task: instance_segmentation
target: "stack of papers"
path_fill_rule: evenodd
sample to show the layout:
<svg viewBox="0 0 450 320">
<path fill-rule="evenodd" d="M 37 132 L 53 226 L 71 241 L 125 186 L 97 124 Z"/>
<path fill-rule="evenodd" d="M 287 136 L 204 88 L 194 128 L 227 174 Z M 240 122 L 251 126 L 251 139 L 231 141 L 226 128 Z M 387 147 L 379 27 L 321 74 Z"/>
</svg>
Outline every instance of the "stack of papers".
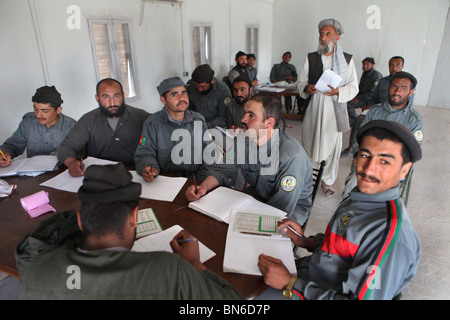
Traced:
<svg viewBox="0 0 450 320">
<path fill-rule="evenodd" d="M 17 175 L 21 175 L 36 176 L 42 174 L 47 171 L 53 171 L 57 165 L 58 161 L 56 156 L 48 155 L 39 155 L 29 158 L 13 159 L 8 167 L 0 168 L 0 177 L 4 177 Z"/>
<path fill-rule="evenodd" d="M 329 85 L 334 88 L 336 88 L 340 85 L 343 80 L 342 77 L 337 74 L 331 70 L 327 69 L 323 73 L 319 80 L 316 84 L 315 86 L 317 90 L 323 93 L 325 93 L 331 91 L 331 90 L 328 85 Z"/>
</svg>

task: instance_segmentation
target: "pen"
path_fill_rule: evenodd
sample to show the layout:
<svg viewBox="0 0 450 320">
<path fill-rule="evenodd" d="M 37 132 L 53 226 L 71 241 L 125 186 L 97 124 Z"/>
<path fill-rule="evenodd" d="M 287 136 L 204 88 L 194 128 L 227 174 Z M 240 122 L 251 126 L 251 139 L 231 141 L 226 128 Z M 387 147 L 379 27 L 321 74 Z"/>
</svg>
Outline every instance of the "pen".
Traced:
<svg viewBox="0 0 450 320">
<path fill-rule="evenodd" d="M 195 192 L 197 195 L 198 191 L 198 187 L 196 181 L 195 175 L 193 172 L 193 177 L 195 188 Z"/>
<path fill-rule="evenodd" d="M 286 227 L 296 235 L 305 241 L 308 241 L 307 238 L 301 235 L 292 228 L 292 227 L 288 225 L 284 226 Z"/>
<path fill-rule="evenodd" d="M 192 238 L 182 239 L 184 240 L 179 240 L 178 242 L 180 245 L 185 242 L 190 242 L 197 241 L 197 238 L 193 237 Z"/>
<path fill-rule="evenodd" d="M 1 149 L 0 148 L 0 152 L 4 159 L 4 160 L 9 162 L 6 157 L 4 153 L 3 153 Z"/>
</svg>

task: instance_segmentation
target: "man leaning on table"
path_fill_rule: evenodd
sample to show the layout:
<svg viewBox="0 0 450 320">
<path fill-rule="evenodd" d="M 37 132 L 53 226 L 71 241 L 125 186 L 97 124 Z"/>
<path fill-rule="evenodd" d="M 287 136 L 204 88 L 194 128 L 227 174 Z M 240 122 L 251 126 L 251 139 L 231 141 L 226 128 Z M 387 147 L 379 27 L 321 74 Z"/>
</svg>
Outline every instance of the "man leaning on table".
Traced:
<svg viewBox="0 0 450 320">
<path fill-rule="evenodd" d="M 121 83 L 114 79 L 107 78 L 102 80 L 97 84 L 95 97 L 99 107 L 83 115 L 79 120 L 77 124 L 62 143 L 57 152 L 58 160 L 67 167 L 70 175 L 75 177 L 84 175 L 84 165 L 82 160 L 89 156 L 114 161 L 122 162 L 128 166 L 134 166 L 133 156 L 140 139 L 143 123 L 150 114 L 147 111 L 125 104 L 123 88 Z"/>
<path fill-rule="evenodd" d="M 399 181 L 406 176 L 413 163 L 421 159 L 422 154 L 420 146 L 409 129 L 397 122 L 382 120 L 373 120 L 360 129 L 357 134 L 359 149 L 354 161 L 356 168 L 358 184 L 351 193 L 350 197 L 343 201 L 331 219 L 324 234 L 304 238 L 301 226 L 287 219 L 278 226 L 290 236 L 296 246 L 305 248 L 314 254 L 297 260 L 297 275 L 292 276 L 280 260 L 261 254 L 258 264 L 266 283 L 271 287 L 260 298 L 272 299 L 277 298 L 318 299 L 331 299 L 390 300 L 399 295 L 415 275 L 421 253 L 421 247 L 419 239 L 408 216 L 406 209 L 399 195 Z M 286 226 L 293 228 L 301 237 L 288 230 Z"/>
<path fill-rule="evenodd" d="M 74 119 L 62 114 L 62 102 L 61 95 L 54 86 L 44 86 L 37 89 L 32 99 L 34 111 L 25 114 L 17 129 L 11 137 L 6 140 L 0 148 L 5 157 L 0 156 L 0 167 L 6 167 L 10 165 L 12 159 L 22 154 L 26 148 L 28 158 L 37 155 L 56 155 L 56 152 L 61 143 L 76 123 Z"/>
<path fill-rule="evenodd" d="M 198 187 L 190 186 L 186 191 L 186 196 L 189 201 L 194 201 L 199 199 L 209 191 L 220 185 L 230 186 L 253 195 L 262 201 L 287 213 L 288 217 L 303 225 L 309 216 L 311 208 L 312 178 L 312 166 L 304 149 L 296 139 L 278 129 L 278 125 L 281 117 L 281 102 L 279 97 L 270 93 L 259 93 L 250 98 L 245 105 L 245 112 L 242 122 L 243 137 L 249 137 L 244 140 L 245 144 L 239 144 L 239 137 L 235 146 L 234 163 L 215 164 L 203 167 L 199 175 L 202 179 L 206 177 Z M 260 161 L 252 161 L 252 157 L 257 152 Z"/>
<path fill-rule="evenodd" d="M 138 203 L 141 192 L 141 185 L 132 181 L 132 176 L 122 164 L 104 166 L 94 165 L 87 167 L 82 184 L 77 194 L 81 202 L 81 211 L 60 213 L 41 223 L 36 232 L 20 243 L 16 252 L 21 281 L 21 289 L 19 299 L 192 299 L 243 299 L 242 295 L 227 282 L 208 269 L 200 262 L 198 241 L 181 241 L 192 237 L 189 232 L 182 230 L 171 240 L 170 245 L 174 253 L 162 252 L 130 252 L 135 239 L 137 222 Z M 60 230 L 55 232 L 48 230 Z"/>
</svg>

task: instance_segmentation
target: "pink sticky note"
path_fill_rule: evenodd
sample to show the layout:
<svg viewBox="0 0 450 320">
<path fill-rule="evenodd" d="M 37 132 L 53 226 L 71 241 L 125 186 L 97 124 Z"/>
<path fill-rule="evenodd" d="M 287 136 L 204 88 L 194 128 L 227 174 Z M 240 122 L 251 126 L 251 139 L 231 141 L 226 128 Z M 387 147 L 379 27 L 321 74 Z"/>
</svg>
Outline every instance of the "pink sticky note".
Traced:
<svg viewBox="0 0 450 320">
<path fill-rule="evenodd" d="M 49 204 L 49 200 L 48 193 L 44 191 L 41 191 L 26 197 L 20 199 L 21 203 L 23 207 L 33 218 L 41 215 L 49 211 L 56 212 L 56 210 Z"/>
</svg>

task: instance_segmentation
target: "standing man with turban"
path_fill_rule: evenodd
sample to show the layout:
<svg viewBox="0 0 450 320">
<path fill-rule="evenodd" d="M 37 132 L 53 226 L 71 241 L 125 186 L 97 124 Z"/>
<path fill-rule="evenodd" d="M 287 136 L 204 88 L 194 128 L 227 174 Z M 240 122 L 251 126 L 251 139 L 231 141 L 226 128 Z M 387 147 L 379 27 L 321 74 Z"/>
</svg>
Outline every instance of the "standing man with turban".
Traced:
<svg viewBox="0 0 450 320">
<path fill-rule="evenodd" d="M 197 67 L 192 74 L 192 79 L 188 81 L 186 88 L 190 101 L 189 108 L 194 111 L 199 113 L 205 117 L 208 128 L 213 128 L 216 126 L 227 128 L 227 107 L 231 100 L 231 94 L 230 90 L 226 84 L 217 80 L 214 76 L 214 72 L 208 64 L 204 64 Z"/>
<path fill-rule="evenodd" d="M 320 22 L 319 27 L 319 46 L 316 52 L 309 53 L 300 76 L 298 89 L 301 97 L 310 100 L 303 119 L 302 132 L 303 145 L 313 164 L 317 164 L 324 160 L 328 161 L 324 171 L 322 186 L 326 195 L 334 195 L 333 184 L 337 178 L 339 161 L 342 144 L 342 132 L 350 130 L 347 109 L 347 102 L 353 99 L 358 94 L 358 78 L 352 56 L 342 51 L 339 41 L 343 33 L 343 29 L 340 23 L 334 19 L 327 19 Z M 319 92 L 315 86 L 322 74 L 326 69 L 331 69 L 341 77 L 342 81 L 336 89 L 330 86 L 330 92 Z"/>
<path fill-rule="evenodd" d="M 44 86 L 37 89 L 35 94 L 32 98 L 34 112 L 26 113 L 23 117 L 18 128 L 11 137 L 6 140 L 2 146 L 0 146 L 0 150 L 4 153 L 5 157 L 0 157 L 0 167 L 5 167 L 10 165 L 11 159 L 20 155 L 27 149 L 27 157 L 31 157 L 37 155 L 46 155 L 55 154 L 61 143 L 69 132 L 76 124 L 75 120 L 62 114 L 62 103 L 61 94 L 56 90 L 55 86 Z"/>
</svg>

